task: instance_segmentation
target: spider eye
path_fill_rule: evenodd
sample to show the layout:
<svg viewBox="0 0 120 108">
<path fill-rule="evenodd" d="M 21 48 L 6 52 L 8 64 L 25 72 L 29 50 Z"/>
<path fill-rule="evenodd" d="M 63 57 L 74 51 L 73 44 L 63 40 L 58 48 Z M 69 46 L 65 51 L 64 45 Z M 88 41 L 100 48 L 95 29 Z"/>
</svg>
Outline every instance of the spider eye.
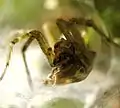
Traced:
<svg viewBox="0 0 120 108">
<path fill-rule="evenodd" d="M 60 55 L 59 53 L 59 56 L 53 60 L 53 64 L 55 65 L 59 65 L 63 66 L 64 64 L 64 66 L 71 63 L 72 61 L 73 63 L 73 57 L 69 54 L 65 53 L 61 53 Z"/>
<path fill-rule="evenodd" d="M 66 59 L 66 56 L 62 53 L 60 54 L 59 55 L 59 56 L 54 59 L 53 62 L 54 65 L 60 64 L 61 61 Z"/>
<path fill-rule="evenodd" d="M 54 49 L 57 49 L 59 47 L 58 43 L 54 45 Z"/>
</svg>

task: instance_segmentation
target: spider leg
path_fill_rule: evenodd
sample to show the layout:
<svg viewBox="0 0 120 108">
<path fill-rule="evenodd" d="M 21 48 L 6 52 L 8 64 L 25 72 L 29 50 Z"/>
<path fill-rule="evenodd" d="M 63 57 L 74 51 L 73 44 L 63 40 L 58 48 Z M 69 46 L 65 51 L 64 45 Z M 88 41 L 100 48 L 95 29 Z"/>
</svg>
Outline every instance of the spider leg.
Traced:
<svg viewBox="0 0 120 108">
<path fill-rule="evenodd" d="M 33 40 L 35 38 L 31 36 L 31 37 L 28 38 L 28 39 L 24 45 L 22 49 L 22 53 L 23 59 L 25 66 L 27 76 L 28 82 L 31 88 L 32 89 L 33 89 L 32 78 L 31 79 L 30 71 L 29 71 L 26 59 L 25 53 L 27 49 Z"/>
<path fill-rule="evenodd" d="M 30 35 L 29 39 L 27 41 L 24 45 L 22 49 L 22 53 L 24 62 L 25 63 L 26 71 L 28 77 L 28 81 L 31 88 L 33 88 L 32 85 L 33 87 L 32 80 L 28 67 L 26 59 L 25 53 L 30 44 L 33 40 L 34 39 L 36 39 L 43 52 L 46 56 L 51 66 L 52 66 L 53 56 L 54 56 L 52 50 L 52 48 L 50 48 L 48 42 L 47 41 L 42 34 L 42 33 L 36 30 L 34 30 L 28 33 L 28 35 Z"/>
<path fill-rule="evenodd" d="M 105 35 L 97 26 L 94 22 L 93 20 L 89 19 L 89 20 L 81 18 L 73 18 L 69 20 L 71 21 L 69 22 L 74 23 L 80 25 L 84 25 L 90 27 L 92 27 L 98 34 L 99 32 L 99 35 L 105 38 L 109 41 L 110 41 L 110 39 L 106 37 L 109 37 Z"/>
<path fill-rule="evenodd" d="M 53 67 L 53 61 L 54 55 L 53 51 L 45 37 L 41 32 L 37 30 L 32 30 L 34 31 L 29 32 L 30 37 L 34 37 L 37 41 L 44 54 L 45 54 L 51 67 Z"/>
<path fill-rule="evenodd" d="M 85 44 L 83 38 L 81 36 L 80 32 L 76 29 L 75 24 L 70 22 L 71 21 L 66 21 L 62 19 L 57 19 L 56 23 L 61 32 L 63 33 L 67 40 L 72 42 L 76 42 L 81 45 L 78 46 L 82 47 L 84 47 L 80 49 L 83 49 L 85 48 Z"/>
<path fill-rule="evenodd" d="M 63 33 L 67 40 L 71 41 L 72 42 L 73 41 L 73 37 L 72 34 L 71 34 L 69 29 L 68 28 L 67 21 L 66 21 L 62 19 L 58 19 L 57 18 L 56 23 L 58 27 L 61 32 L 62 33 Z"/>
<path fill-rule="evenodd" d="M 8 68 L 11 56 L 13 49 L 13 44 L 10 44 L 9 49 L 9 53 L 7 58 L 7 62 L 6 63 L 5 68 L 0 78 L 0 82 L 1 81 L 6 73 L 7 68 Z"/>
<path fill-rule="evenodd" d="M 26 69 L 26 72 L 28 77 L 28 81 L 31 88 L 32 88 L 32 81 L 28 67 L 26 59 L 25 53 L 27 49 L 33 40 L 36 39 L 43 52 L 46 56 L 48 60 L 50 65 L 52 66 L 52 61 L 54 54 L 53 56 L 52 48 L 50 48 L 48 43 L 47 41 L 40 31 L 34 30 L 30 31 L 29 33 L 27 33 L 24 35 L 17 37 L 13 40 L 11 41 L 10 48 L 9 52 L 8 57 L 5 68 L 3 72 L 1 78 L 0 76 L 0 80 L 2 80 L 5 74 L 10 62 L 12 51 L 15 44 L 21 41 L 26 38 L 28 38 L 28 39 L 24 45 L 22 49 L 22 54 Z"/>
<path fill-rule="evenodd" d="M 101 29 L 100 31 L 100 29 L 94 22 L 93 20 L 89 19 L 89 20 L 81 18 L 73 18 L 69 20 L 71 21 L 69 22 L 80 25 L 85 25 L 89 27 L 91 27 L 103 38 L 106 42 L 111 43 L 116 46 L 119 47 L 120 47 L 120 46 L 113 41 L 111 35 L 110 37 L 110 33 L 108 37 Z"/>
<path fill-rule="evenodd" d="M 107 42 L 111 44 L 111 43 L 116 46 L 120 48 L 120 46 L 117 44 L 112 40 L 112 37 L 109 33 L 108 36 L 98 28 L 96 24 L 95 24 L 93 20 L 86 20 L 86 22 L 87 26 L 92 27 L 103 39 Z"/>
<path fill-rule="evenodd" d="M 4 76 L 6 73 L 7 69 L 9 66 L 10 61 L 13 49 L 14 45 L 18 42 L 24 39 L 25 38 L 27 38 L 27 35 L 25 35 L 17 37 L 10 42 L 9 47 L 9 51 L 6 64 L 5 67 L 5 68 L 0 78 L 0 82 L 4 77 Z"/>
</svg>

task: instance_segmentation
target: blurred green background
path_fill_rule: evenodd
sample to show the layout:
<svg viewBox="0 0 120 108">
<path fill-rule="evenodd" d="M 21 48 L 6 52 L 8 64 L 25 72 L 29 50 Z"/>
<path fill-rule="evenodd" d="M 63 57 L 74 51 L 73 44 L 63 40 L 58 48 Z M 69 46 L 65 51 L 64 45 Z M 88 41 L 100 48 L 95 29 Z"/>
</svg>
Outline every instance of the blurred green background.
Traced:
<svg viewBox="0 0 120 108">
<path fill-rule="evenodd" d="M 105 22 L 106 24 L 110 29 L 111 31 L 112 29 L 112 33 L 113 33 L 115 37 L 120 37 L 120 0 L 94 0 L 95 6 L 96 8 L 99 12 L 101 16 Z"/>
<path fill-rule="evenodd" d="M 46 0 L 0 0 L 0 29 L 3 28 L 7 26 L 16 28 L 20 28 L 34 27 L 37 25 L 39 25 L 39 23 L 41 20 L 41 16 L 43 16 L 43 18 L 50 17 L 50 15 L 54 17 L 54 13 L 55 14 L 57 13 L 48 12 L 44 9 L 44 5 L 43 5 Z M 119 40 L 120 34 L 119 35 L 120 23 L 120 0 L 70 0 L 76 5 L 78 5 L 77 2 L 85 2 L 89 5 L 95 7 L 95 9 L 96 9 L 103 20 L 108 29 L 109 29 L 114 37 L 118 40 Z M 64 2 L 61 3 L 63 4 L 67 3 L 68 2 L 65 2 L 69 0 L 59 0 Z M 50 1 L 52 0 L 48 0 Z"/>
<path fill-rule="evenodd" d="M 30 22 L 32 22 L 36 20 L 36 23 L 39 19 L 40 21 L 40 16 L 42 16 L 44 12 L 43 5 L 43 3 L 47 0 L 0 0 L 0 27 L 2 27 L 7 24 L 7 25 L 10 24 L 12 25 L 14 21 L 15 26 L 21 27 L 26 25 Z M 120 0 L 70 0 L 75 2 L 77 1 L 88 2 L 88 4 L 94 4 L 95 7 L 104 21 L 107 26 L 112 32 L 112 34 L 116 37 L 120 37 L 119 35 L 120 23 Z M 66 3 L 67 0 L 65 0 Z"/>
</svg>

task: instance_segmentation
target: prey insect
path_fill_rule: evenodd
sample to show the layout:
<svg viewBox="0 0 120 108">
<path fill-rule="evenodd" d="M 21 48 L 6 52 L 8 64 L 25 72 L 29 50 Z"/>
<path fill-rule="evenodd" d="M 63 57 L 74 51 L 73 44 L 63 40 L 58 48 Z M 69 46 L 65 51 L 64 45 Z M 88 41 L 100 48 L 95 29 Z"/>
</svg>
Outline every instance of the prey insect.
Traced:
<svg viewBox="0 0 120 108">
<path fill-rule="evenodd" d="M 45 54 L 52 69 L 51 73 L 49 74 L 47 78 L 44 82 L 46 84 L 53 84 L 51 85 L 60 84 L 64 84 L 82 81 L 83 80 L 88 76 L 93 66 L 93 63 L 96 56 L 96 52 L 90 50 L 85 44 L 84 40 L 81 35 L 81 34 L 78 29 L 79 26 L 83 25 L 87 27 L 91 27 L 97 32 L 101 35 L 104 35 L 97 27 L 92 20 L 88 20 L 83 18 L 72 18 L 68 20 L 61 19 L 57 19 L 56 22 L 57 25 L 62 35 L 63 34 L 65 37 L 65 39 L 62 38 L 55 43 L 54 48 L 51 48 L 47 40 L 42 33 L 38 30 L 33 30 L 19 37 L 17 37 L 11 41 L 10 45 L 10 49 L 7 62 L 3 74 L 2 72 L 2 76 L 0 78 L 2 80 L 4 76 L 9 65 L 12 52 L 14 45 L 19 42 L 26 38 L 28 38 L 22 49 L 22 54 L 26 69 L 26 72 L 28 79 L 29 84 L 32 88 L 32 81 L 30 73 L 28 67 L 25 53 L 27 49 L 30 45 L 33 40 L 36 39 L 44 54 Z"/>
</svg>

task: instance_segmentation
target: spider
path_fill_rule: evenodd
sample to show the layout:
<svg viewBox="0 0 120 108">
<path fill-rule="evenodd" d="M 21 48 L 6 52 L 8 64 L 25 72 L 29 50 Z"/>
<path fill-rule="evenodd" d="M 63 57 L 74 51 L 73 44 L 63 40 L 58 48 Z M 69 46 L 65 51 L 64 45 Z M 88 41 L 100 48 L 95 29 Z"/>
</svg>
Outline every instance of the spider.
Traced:
<svg viewBox="0 0 120 108">
<path fill-rule="evenodd" d="M 100 31 L 98 27 L 95 24 L 93 20 L 81 18 L 72 18 L 68 20 L 65 20 L 61 18 L 60 18 L 56 20 L 56 23 L 61 33 L 62 34 L 66 37 L 64 38 L 66 39 L 62 38 L 55 43 L 54 48 L 51 48 L 49 45 L 47 40 L 42 33 L 38 30 L 32 30 L 29 32 L 21 36 L 17 37 L 11 41 L 10 45 L 10 49 L 7 62 L 6 61 L 6 65 L 1 77 L 0 78 L 2 80 L 6 72 L 7 68 L 9 65 L 12 52 L 12 50 L 15 44 L 21 41 L 26 38 L 28 38 L 23 47 L 22 50 L 23 59 L 25 64 L 28 81 L 29 84 L 32 88 L 32 81 L 30 73 L 28 67 L 26 59 L 25 53 L 27 49 L 33 40 L 36 39 L 41 48 L 43 52 L 46 56 L 50 65 L 52 68 L 52 70 L 45 81 L 44 80 L 44 84 L 50 84 L 54 85 L 59 84 L 65 84 L 77 82 L 84 80 L 89 74 L 91 71 L 93 66 L 94 60 L 96 56 L 96 52 L 90 50 L 88 46 L 86 46 L 84 40 L 79 31 L 78 28 L 81 25 L 83 25 L 87 27 L 91 27 L 102 36 L 106 37 L 104 33 Z"/>
</svg>

